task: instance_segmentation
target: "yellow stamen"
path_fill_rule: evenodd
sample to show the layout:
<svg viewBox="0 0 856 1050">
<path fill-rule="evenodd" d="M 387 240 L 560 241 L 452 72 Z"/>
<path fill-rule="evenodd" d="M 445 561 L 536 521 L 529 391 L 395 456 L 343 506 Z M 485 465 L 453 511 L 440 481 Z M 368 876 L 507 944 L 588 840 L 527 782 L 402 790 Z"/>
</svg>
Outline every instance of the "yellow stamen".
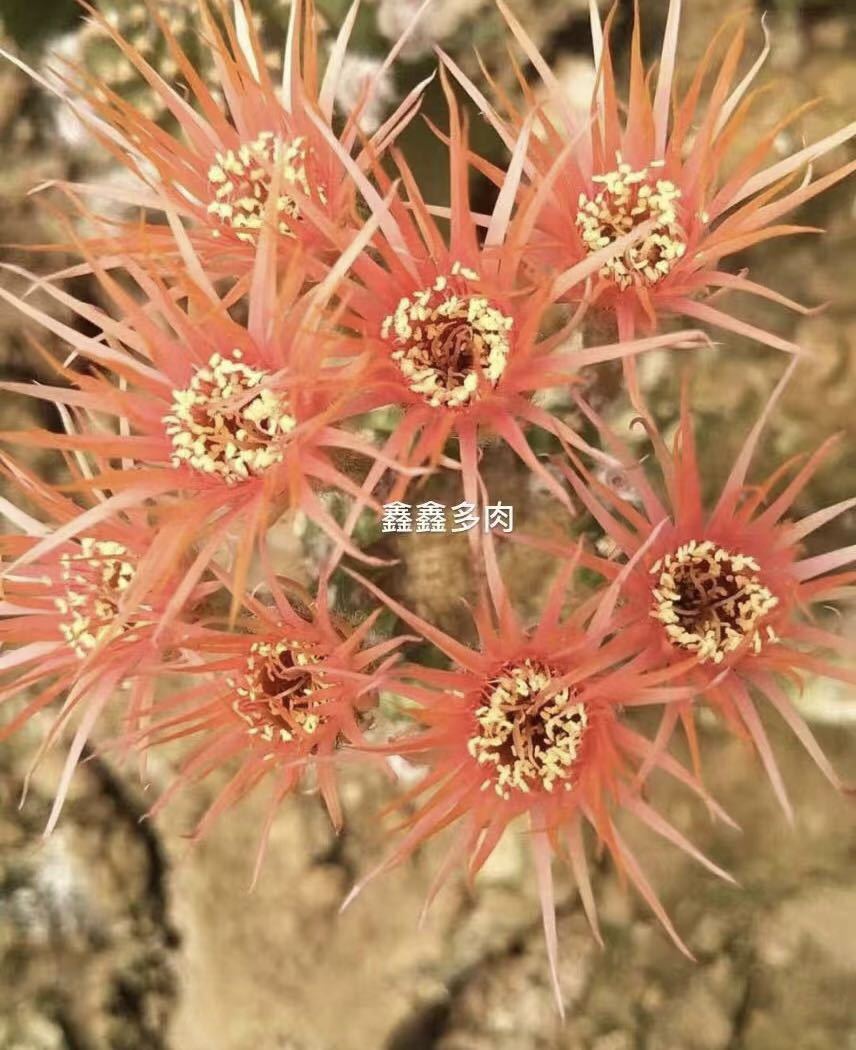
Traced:
<svg viewBox="0 0 856 1050">
<path fill-rule="evenodd" d="M 587 251 L 594 252 L 606 247 L 643 224 L 653 221 L 653 228 L 646 237 L 603 265 L 599 273 L 624 291 L 633 285 L 652 286 L 665 278 L 686 252 L 686 238 L 680 222 L 677 209 L 681 198 L 681 191 L 673 182 L 649 174 L 649 167 L 637 171 L 619 158 L 617 170 L 593 178 L 593 183 L 603 187 L 591 196 L 581 193 L 579 197 L 576 225 Z"/>
<path fill-rule="evenodd" d="M 506 667 L 485 687 L 483 704 L 476 709 L 477 733 L 468 740 L 468 753 L 489 772 L 481 786 L 483 790 L 493 789 L 502 799 L 510 799 L 512 791 L 528 794 L 534 790 L 553 791 L 558 783 L 566 792 L 573 788 L 573 775 L 589 720 L 586 704 L 573 702 L 574 694 L 570 688 L 562 688 L 546 698 L 535 699 L 561 672 L 527 658 L 522 663 Z"/>
<path fill-rule="evenodd" d="M 510 334 L 514 321 L 484 296 L 473 294 L 469 285 L 480 279 L 474 271 L 455 263 L 448 276 L 439 276 L 431 287 L 419 290 L 400 300 L 394 312 L 385 318 L 381 327 L 381 337 L 395 347 L 392 357 L 413 391 L 419 394 L 432 406 L 461 407 L 477 399 L 485 388 L 494 388 L 504 373 L 510 351 Z"/>
<path fill-rule="evenodd" d="M 761 633 L 761 622 L 778 604 L 778 598 L 759 580 L 760 567 L 754 558 L 726 551 L 711 541 L 697 542 L 693 540 L 656 562 L 649 572 L 659 578 L 652 590 L 653 603 L 650 615 L 662 623 L 671 645 L 696 653 L 700 663 L 711 661 L 717 663 L 746 643 L 749 652 L 759 653 L 764 645 L 779 641 L 771 625 L 766 627 L 766 640 Z"/>
<path fill-rule="evenodd" d="M 241 679 L 229 678 L 227 683 L 234 693 L 232 709 L 248 726 L 247 733 L 267 743 L 289 743 L 294 740 L 313 736 L 328 719 L 320 710 L 322 703 L 312 699 L 314 692 L 325 685 L 322 675 L 309 671 L 299 674 L 290 673 L 296 668 L 308 667 L 319 662 L 319 658 L 307 644 L 288 640 L 276 643 L 260 642 L 253 643 Z"/>
<path fill-rule="evenodd" d="M 310 154 L 305 139 L 299 136 L 285 141 L 268 130 L 259 134 L 256 139 L 233 150 L 217 153 L 208 173 L 209 190 L 212 196 L 208 211 L 219 223 L 232 229 L 239 240 L 254 245 L 265 219 L 275 171 L 279 171 L 279 191 L 276 203 L 276 217 L 278 233 L 290 237 L 294 236 L 294 223 L 301 217 L 298 201 L 288 193 L 290 187 L 309 197 L 313 195 L 323 204 L 328 201 L 323 187 L 311 184 L 307 168 Z"/>
<path fill-rule="evenodd" d="M 171 460 L 174 466 L 186 464 L 203 473 L 221 478 L 229 485 L 260 475 L 283 459 L 282 438 L 295 427 L 296 421 L 289 413 L 285 397 L 261 385 L 270 374 L 242 363 L 240 350 L 233 350 L 230 358 L 214 354 L 205 367 L 197 370 L 186 389 L 174 391 L 172 412 L 164 417 L 167 435 L 171 438 L 173 449 Z"/>
<path fill-rule="evenodd" d="M 81 660 L 98 645 L 113 627 L 121 595 L 133 580 L 135 570 L 124 544 L 112 541 L 102 541 L 85 537 L 80 540 L 80 552 L 75 554 L 63 553 L 60 558 L 61 576 L 64 586 L 64 594 L 54 598 L 54 606 L 65 619 L 59 625 L 61 636 Z"/>
</svg>

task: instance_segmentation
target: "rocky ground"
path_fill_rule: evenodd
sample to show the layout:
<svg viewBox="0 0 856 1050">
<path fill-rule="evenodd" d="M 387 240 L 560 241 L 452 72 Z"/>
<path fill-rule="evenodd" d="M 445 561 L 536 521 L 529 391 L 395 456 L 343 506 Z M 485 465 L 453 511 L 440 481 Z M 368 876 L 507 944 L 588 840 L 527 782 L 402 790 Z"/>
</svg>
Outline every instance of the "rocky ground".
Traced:
<svg viewBox="0 0 856 1050">
<path fill-rule="evenodd" d="M 728 886 L 630 826 L 627 832 L 697 961 L 679 955 L 640 901 L 626 894 L 609 867 L 598 865 L 595 878 L 606 948 L 594 944 L 570 884 L 559 878 L 560 980 L 569 1016 L 564 1027 L 555 1016 L 524 833 L 510 836 L 472 888 L 455 878 L 420 930 L 416 920 L 440 851 L 432 847 L 367 889 L 342 917 L 336 911 L 355 877 L 380 857 L 386 841 L 373 816 L 386 786 L 363 775 L 344 778 L 348 831 L 333 837 L 315 797 L 299 798 L 277 820 L 262 878 L 252 894 L 247 888 L 266 800 L 258 798 L 223 819 L 209 838 L 191 848 L 182 838 L 214 790 L 197 792 L 155 825 L 140 820 L 147 802 L 133 780 L 98 758 L 82 766 L 59 832 L 45 845 L 39 838 L 57 771 L 50 761 L 38 773 L 21 814 L 16 809 L 26 757 L 5 749 L 0 837 L 0 1046 L 13 1050 L 246 1050 L 381 1050 L 838 1050 L 856 1046 L 853 994 L 856 987 L 856 890 L 852 878 L 856 841 L 852 801 L 837 798 L 782 732 L 772 732 L 797 808 L 795 827 L 788 827 L 743 748 L 703 727 L 710 786 L 743 829 L 741 833 L 712 824 L 703 807 L 689 806 L 662 784 L 652 791 L 680 829 L 735 875 L 740 887 Z M 821 741 L 840 768 L 853 768 L 854 734 L 837 727 L 820 730 Z"/>
<path fill-rule="evenodd" d="M 630 825 L 626 831 L 697 962 L 679 956 L 640 900 L 624 892 L 609 864 L 598 864 L 595 879 L 607 947 L 602 952 L 590 937 L 571 883 L 559 876 L 560 979 L 569 1017 L 560 1025 L 549 989 L 538 905 L 523 832 L 509 836 L 472 887 L 454 878 L 421 929 L 416 920 L 442 848 L 432 846 L 372 886 L 341 917 L 336 913 L 351 884 L 383 855 L 388 839 L 375 814 L 390 788 L 378 775 L 348 769 L 343 779 L 348 831 L 336 839 L 312 793 L 294 799 L 274 825 L 267 861 L 255 892 L 247 892 L 266 801 L 261 795 L 225 817 L 200 844 L 184 838 L 218 786 L 196 789 L 154 822 L 141 818 L 173 769 L 174 754 L 155 757 L 143 789 L 136 771 L 108 754 L 90 757 L 78 771 L 60 829 L 47 843 L 40 838 L 62 758 L 52 755 L 34 772 L 23 807 L 18 805 L 39 737 L 36 725 L 0 746 L 0 1050 L 802 1050 L 856 1050 L 856 810 L 852 799 L 837 798 L 790 736 L 770 720 L 770 730 L 796 809 L 795 827 L 787 826 L 749 751 L 702 719 L 708 786 L 743 829 L 739 833 L 711 823 L 707 813 L 655 781 L 651 789 L 678 827 L 740 881 L 732 888 Z M 796 321 L 747 304 L 744 317 L 773 324 L 814 352 L 816 362 L 788 392 L 771 429 L 769 462 L 816 444 L 836 427 L 845 433 L 841 449 L 803 498 L 805 510 L 855 492 L 856 308 L 848 284 L 856 266 L 852 181 L 807 211 L 805 221 L 829 227 L 828 237 L 754 251 L 745 261 L 756 278 L 808 303 L 830 302 L 825 312 Z M 856 76 L 851 58 L 856 21 L 845 5 L 781 1 L 769 11 L 775 46 L 765 121 L 810 96 L 825 99 L 802 129 L 813 140 L 856 114 Z M 6 244 L 57 235 L 24 193 L 40 180 L 80 170 L 86 161 L 53 133 L 45 101 L 5 66 L 0 69 L 0 239 Z M 778 356 L 734 341 L 697 358 L 693 400 L 710 475 L 721 470 L 783 366 Z M 401 540 L 396 591 L 417 611 L 459 634 L 466 629 L 458 602 L 468 554 L 443 537 L 413 536 Z M 825 749 L 844 776 L 856 781 L 856 703 L 848 691 L 811 684 L 803 704 Z M 586 36 L 584 4 L 529 0 L 542 42 L 552 60 L 581 75 Z M 550 516 L 549 503 L 500 452 L 490 465 L 491 494 L 502 499 L 526 492 L 530 525 Z M 42 376 L 16 317 L 0 310 L 0 359 L 5 376 Z M 687 2 L 682 58 L 697 58 L 725 11 L 746 4 Z M 505 566 L 521 603 L 536 605 L 546 565 L 508 548 Z M 676 379 L 660 360 L 645 365 L 645 384 L 663 421 L 673 413 Z M 2 426 L 25 425 L 38 411 L 3 394 Z M 284 541 L 279 555 L 298 576 L 305 552 Z M 843 518 L 827 541 L 851 542 L 856 519 Z M 664 3 L 644 1 L 655 29 L 662 24 Z"/>
</svg>

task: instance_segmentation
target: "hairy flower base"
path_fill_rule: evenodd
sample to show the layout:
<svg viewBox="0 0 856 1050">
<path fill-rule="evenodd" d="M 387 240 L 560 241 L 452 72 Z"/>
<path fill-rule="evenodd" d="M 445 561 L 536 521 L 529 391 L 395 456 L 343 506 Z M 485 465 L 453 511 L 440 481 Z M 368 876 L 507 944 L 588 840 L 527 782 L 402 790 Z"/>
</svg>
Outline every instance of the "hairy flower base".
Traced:
<svg viewBox="0 0 856 1050">
<path fill-rule="evenodd" d="M 215 162 L 208 170 L 207 176 L 212 199 L 207 212 L 234 231 L 239 240 L 254 246 L 264 221 L 273 182 L 278 174 L 280 191 L 276 203 L 277 229 L 280 234 L 293 237 L 293 230 L 288 220 L 299 220 L 300 210 L 297 201 L 284 190 L 293 187 L 306 196 L 310 196 L 313 189 L 307 170 L 308 148 L 305 140 L 301 135 L 285 142 L 270 131 L 264 131 L 251 142 L 241 145 L 238 149 L 216 154 Z M 328 198 L 322 187 L 317 186 L 314 193 L 323 204 Z M 220 231 L 214 231 L 214 236 L 220 236 Z"/>
<path fill-rule="evenodd" d="M 477 761 L 491 769 L 482 786 L 483 791 L 492 788 L 502 798 L 509 800 L 511 791 L 527 793 L 540 789 L 551 792 L 558 781 L 567 792 L 572 789 L 572 774 L 588 722 L 586 704 L 572 702 L 572 690 L 566 687 L 546 698 L 539 698 L 539 694 L 561 673 L 544 664 L 525 659 L 521 664 L 507 666 L 486 687 L 484 693 L 485 703 L 474 712 L 479 732 L 468 741 L 467 750 Z"/>
<path fill-rule="evenodd" d="M 412 296 L 401 299 L 393 313 L 384 319 L 380 335 L 396 347 L 392 356 L 413 391 L 421 395 L 431 406 L 462 406 L 478 398 L 480 379 L 486 380 L 492 389 L 504 373 L 510 351 L 509 335 L 514 322 L 485 296 L 472 294 L 468 283 L 480 280 L 476 272 L 455 262 L 448 277 L 439 276 L 432 287 L 414 292 Z"/>
<path fill-rule="evenodd" d="M 174 466 L 186 464 L 203 473 L 219 477 L 231 485 L 243 481 L 252 475 L 260 475 L 284 458 L 276 441 L 295 427 L 295 419 L 288 412 L 285 398 L 265 388 L 259 389 L 249 399 L 245 396 L 259 387 L 269 374 L 242 363 L 241 350 L 232 350 L 232 360 L 214 353 L 207 366 L 197 371 L 186 389 L 174 391 L 173 412 L 164 418 L 173 447 L 172 462 Z"/>
<path fill-rule="evenodd" d="M 84 659 L 110 631 L 116 616 L 120 596 L 134 578 L 135 569 L 128 557 L 129 551 L 121 543 L 97 540 L 87 537 L 80 540 L 80 554 L 62 554 L 60 561 L 64 593 L 54 598 L 55 609 L 65 618 L 59 625 L 60 633 L 69 646 L 80 659 Z"/>
<path fill-rule="evenodd" d="M 232 706 L 236 714 L 249 725 L 248 734 L 260 737 L 263 741 L 289 743 L 297 736 L 305 738 L 315 733 L 327 719 L 316 710 L 323 705 L 312 697 L 316 689 L 311 672 L 294 674 L 295 669 L 317 663 L 318 659 L 305 644 L 293 641 L 282 641 L 277 643 L 257 642 L 252 645 L 242 679 L 228 678 L 227 683 L 237 694 Z"/>
<path fill-rule="evenodd" d="M 664 279 L 686 252 L 686 242 L 676 209 L 681 197 L 681 190 L 672 182 L 665 179 L 656 179 L 649 173 L 650 169 L 663 166 L 663 161 L 652 162 L 650 166 L 636 171 L 617 154 L 618 169 L 605 174 L 593 176 L 592 181 L 604 187 L 592 197 L 580 193 L 576 224 L 588 253 L 605 248 L 647 222 L 653 222 L 653 228 L 643 240 L 604 264 L 599 273 L 624 290 L 634 284 L 650 286 Z"/>
<path fill-rule="evenodd" d="M 763 645 L 760 623 L 778 604 L 778 600 L 756 575 L 761 570 L 754 558 L 727 551 L 708 540 L 701 542 L 691 541 L 656 562 L 650 569 L 651 574 L 658 577 L 657 584 L 652 590 L 654 601 L 651 616 L 663 623 L 670 643 L 696 653 L 701 663 L 711 660 L 718 663 L 745 643 L 757 654 Z M 769 624 L 766 629 L 767 640 L 774 643 L 779 639 Z"/>
</svg>

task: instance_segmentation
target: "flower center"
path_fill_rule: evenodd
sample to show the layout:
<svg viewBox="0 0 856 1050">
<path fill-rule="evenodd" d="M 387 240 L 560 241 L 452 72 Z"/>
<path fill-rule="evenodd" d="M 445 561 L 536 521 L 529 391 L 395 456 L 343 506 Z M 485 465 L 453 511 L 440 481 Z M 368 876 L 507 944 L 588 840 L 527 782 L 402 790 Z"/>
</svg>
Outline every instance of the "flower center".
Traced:
<svg viewBox="0 0 856 1050">
<path fill-rule="evenodd" d="M 509 334 L 514 322 L 484 296 L 471 294 L 470 283 L 479 279 L 478 274 L 455 262 L 449 276 L 439 276 L 432 287 L 414 292 L 411 297 L 401 299 L 393 313 L 384 319 L 380 335 L 395 347 L 392 357 L 413 391 L 419 394 L 432 406 L 460 407 L 478 398 L 480 389 L 495 387 L 505 370 L 510 349 Z"/>
<path fill-rule="evenodd" d="M 214 353 L 206 366 L 197 370 L 186 389 L 173 391 L 172 412 L 163 418 L 173 447 L 171 462 L 175 467 L 185 463 L 203 473 L 221 478 L 231 485 L 261 474 L 283 459 L 280 439 L 295 427 L 296 421 L 289 413 L 285 397 L 261 386 L 270 373 L 243 364 L 241 351 L 235 349 L 229 358 Z"/>
<path fill-rule="evenodd" d="M 752 557 L 728 552 L 711 541 L 690 541 L 654 564 L 650 572 L 659 579 L 652 590 L 653 600 L 651 615 L 665 626 L 669 640 L 673 645 L 697 653 L 700 664 L 710 660 L 716 663 L 748 641 L 754 654 L 760 652 L 764 640 L 760 629 L 761 621 L 778 603 L 778 599 L 758 579 L 759 565 Z M 767 642 L 775 643 L 778 639 L 771 625 L 767 625 L 765 632 Z"/>
<path fill-rule="evenodd" d="M 81 539 L 79 553 L 61 555 L 60 564 L 64 593 L 54 598 L 54 605 L 64 618 L 59 627 L 62 637 L 81 660 L 97 646 L 111 628 L 117 613 L 121 595 L 131 583 L 135 573 L 134 565 L 127 559 L 128 549 L 118 542 L 97 540 L 86 537 Z"/>
<path fill-rule="evenodd" d="M 209 169 L 207 175 L 211 200 L 207 211 L 223 225 L 230 227 L 240 241 L 254 245 L 265 218 L 275 172 L 279 172 L 278 196 L 276 202 L 276 218 L 278 233 L 291 237 L 295 236 L 294 225 L 301 215 L 297 200 L 287 192 L 292 188 L 308 198 L 314 191 L 307 169 L 310 154 L 304 138 L 299 136 L 285 141 L 266 130 L 251 142 L 243 144 L 237 149 L 215 154 L 215 163 Z M 322 204 L 328 201 L 322 186 L 315 186 L 314 194 Z M 219 237 L 220 231 L 215 230 L 214 235 Z"/>
<path fill-rule="evenodd" d="M 573 703 L 573 691 L 566 687 L 545 698 L 535 699 L 559 672 L 527 658 L 520 665 L 509 665 L 485 687 L 482 704 L 475 712 L 478 734 L 468 740 L 468 751 L 480 764 L 488 767 L 489 775 L 482 784 L 483 791 L 491 786 L 500 797 L 508 800 L 512 791 L 526 793 L 539 788 L 551 793 L 557 783 L 571 791 L 573 772 L 588 723 L 588 713 L 585 703 Z"/>
<path fill-rule="evenodd" d="M 311 737 L 326 721 L 326 716 L 318 711 L 324 705 L 312 697 L 316 689 L 324 684 L 322 675 L 296 669 L 318 663 L 319 659 L 306 644 L 287 640 L 276 643 L 253 642 L 241 680 L 230 678 L 226 682 L 236 693 L 232 709 L 248 726 L 247 734 L 260 737 L 263 741 L 288 743 L 297 738 Z"/>
<path fill-rule="evenodd" d="M 599 273 L 624 291 L 632 285 L 651 286 L 664 279 L 686 252 L 686 239 L 676 211 L 682 192 L 673 182 L 649 175 L 649 167 L 636 171 L 619 159 L 618 170 L 593 178 L 593 182 L 604 187 L 591 197 L 582 192 L 579 198 L 576 225 L 586 248 L 590 253 L 606 247 L 643 224 L 653 222 L 653 227 L 646 237 L 603 265 Z M 652 162 L 650 168 L 662 166 L 662 162 Z"/>
</svg>

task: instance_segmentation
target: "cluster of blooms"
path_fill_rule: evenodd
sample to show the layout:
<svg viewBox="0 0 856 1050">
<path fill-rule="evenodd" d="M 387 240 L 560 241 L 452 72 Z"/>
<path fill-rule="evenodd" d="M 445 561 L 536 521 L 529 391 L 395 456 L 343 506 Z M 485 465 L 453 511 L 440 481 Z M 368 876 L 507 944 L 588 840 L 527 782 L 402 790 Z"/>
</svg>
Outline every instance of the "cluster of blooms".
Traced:
<svg viewBox="0 0 856 1050">
<path fill-rule="evenodd" d="M 395 140 L 420 110 L 422 83 L 368 136 L 359 122 L 407 37 L 364 83 L 348 119 L 334 120 L 334 101 L 359 0 L 350 8 L 320 76 L 312 0 L 293 0 L 281 82 L 272 82 L 248 7 L 199 0 L 198 21 L 218 77 L 216 98 L 153 5 L 152 16 L 189 92 L 181 94 L 97 12 L 89 13 L 175 119 L 175 134 L 73 66 L 50 83 L 101 144 L 145 186 L 122 202 L 137 210 L 126 221 L 90 214 L 86 185 L 66 183 L 68 245 L 82 261 L 72 269 L 1 296 L 63 344 L 57 386 L 4 382 L 2 390 L 55 405 L 65 429 L 2 433 L 3 442 L 60 450 L 67 474 L 51 485 L 3 453 L 0 468 L 27 506 L 0 501 L 12 530 L 1 537 L 0 702 L 11 711 L 4 737 L 38 713 L 54 712 L 44 749 L 70 728 L 73 738 L 49 826 L 54 826 L 76 764 L 106 707 L 120 705 L 124 743 L 142 751 L 181 736 L 191 747 L 161 802 L 219 769 L 234 769 L 197 831 L 264 780 L 273 785 L 270 816 L 310 768 L 335 827 L 344 820 L 336 788 L 340 762 L 360 758 L 386 769 L 397 755 L 427 769 L 402 803 L 406 827 L 380 871 L 400 862 L 441 829 L 455 829 L 436 887 L 461 860 L 474 876 L 514 820 L 527 820 L 555 990 L 557 945 L 551 860 L 568 859 L 595 936 L 600 939 L 584 839 L 591 833 L 639 890 L 679 947 L 686 951 L 619 828 L 622 811 L 726 878 L 645 800 L 645 779 L 659 769 L 728 819 L 704 789 L 693 713 L 703 704 L 755 748 L 786 811 L 788 799 L 757 709 L 760 701 L 778 711 L 834 786 L 841 785 L 789 697 L 789 685 L 807 673 L 856 681 L 849 644 L 812 619 L 813 606 L 845 595 L 856 580 L 856 546 L 807 557 L 802 541 L 856 504 L 855 498 L 790 521 L 786 515 L 829 447 L 751 487 L 746 474 L 776 394 L 749 435 L 716 502 L 704 503 L 687 399 L 670 448 L 642 402 L 635 357 L 652 349 L 692 349 L 708 341 L 699 330 L 663 327 L 673 315 L 730 330 L 796 356 L 800 348 L 722 311 L 717 293 L 733 289 L 804 309 L 723 265 L 746 246 L 801 229 L 778 220 L 855 169 L 854 163 L 812 180 L 811 163 L 856 136 L 856 124 L 770 164 L 767 159 L 786 121 L 770 129 L 737 164 L 729 159 L 768 48 L 739 80 L 744 27 L 727 24 L 711 43 L 683 95 L 674 84 L 680 0 L 672 0 L 655 76 L 643 68 L 638 17 L 633 35 L 626 104 L 618 99 L 607 24 L 591 8 L 597 81 L 586 120 L 566 106 L 555 78 L 511 12 L 499 2 L 510 32 L 543 82 L 538 91 L 521 77 L 522 109 L 494 84 L 481 88 L 440 52 L 451 196 L 447 209 L 428 204 Z M 523 622 L 507 596 L 492 534 L 468 530 L 480 584 L 475 645 L 462 644 L 391 598 L 370 577 L 379 560 L 355 542 L 357 521 L 403 499 L 415 478 L 443 470 L 459 479 L 461 507 L 486 503 L 479 453 L 487 435 L 506 444 L 569 513 L 582 505 L 609 537 L 611 555 L 516 532 L 514 539 L 555 553 L 559 565 L 537 623 Z M 653 478 L 579 393 L 581 368 L 621 360 L 629 392 L 656 451 Z M 281 576 L 267 535 L 272 525 L 300 512 L 327 533 L 332 547 L 311 593 Z M 509 150 L 503 171 L 471 151 L 455 91 L 463 89 Z M 350 573 L 377 609 L 355 627 L 331 608 L 332 573 Z M 405 698 L 409 729 L 379 741 L 373 717 L 381 690 Z M 590 440 L 546 409 L 537 393 L 560 386 L 571 394 Z M 569 347 L 589 310 L 615 327 L 614 343 Z M 497 185 L 491 214 L 474 212 L 467 187 L 473 169 Z M 100 307 L 64 291 L 63 276 L 85 272 L 100 285 Z M 365 413 L 395 407 L 399 421 L 383 441 L 366 435 Z M 526 440 L 531 427 L 547 431 L 564 454 L 546 466 Z M 444 670 L 405 660 L 413 636 L 445 654 Z M 654 740 L 639 734 L 628 711 L 653 706 L 662 717 Z M 375 625 L 382 609 L 393 611 L 412 634 L 384 637 Z M 690 744 L 692 771 L 669 752 L 678 721 Z M 37 291 L 86 323 L 70 326 L 37 305 Z M 579 594 L 580 569 L 602 580 L 600 589 Z M 187 680 L 177 693 L 156 688 L 165 674 Z M 333 491 L 347 507 L 339 521 L 325 495 Z M 609 485 L 604 470 L 622 470 L 628 484 Z M 225 592 L 229 616 L 211 613 Z"/>
</svg>

